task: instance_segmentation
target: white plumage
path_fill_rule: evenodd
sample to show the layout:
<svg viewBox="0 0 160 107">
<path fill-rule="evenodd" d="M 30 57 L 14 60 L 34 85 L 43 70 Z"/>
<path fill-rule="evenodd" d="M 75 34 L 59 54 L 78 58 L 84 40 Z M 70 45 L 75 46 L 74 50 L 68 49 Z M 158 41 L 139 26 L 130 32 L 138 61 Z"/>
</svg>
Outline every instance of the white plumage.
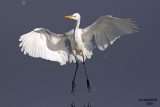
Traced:
<svg viewBox="0 0 160 107">
<path fill-rule="evenodd" d="M 75 56 L 78 60 L 83 61 L 83 54 L 85 59 L 87 58 L 90 59 L 92 55 L 92 51 L 94 47 L 91 41 L 95 35 L 96 46 L 97 44 L 99 50 L 105 50 L 109 45 L 113 44 L 114 41 L 121 36 L 126 34 L 130 34 L 136 32 L 138 28 L 133 22 L 133 21 L 126 19 L 122 19 L 110 16 L 103 16 L 98 19 L 98 20 L 88 27 L 87 27 L 83 29 L 79 28 L 80 22 L 80 16 L 78 12 L 74 14 L 70 16 L 66 16 L 66 18 L 68 18 L 76 20 L 76 27 L 70 31 L 64 34 L 57 34 L 53 33 L 47 29 L 43 28 L 37 28 L 30 32 L 21 36 L 19 40 L 21 42 L 19 46 L 22 47 L 21 49 L 24 53 L 29 55 L 33 57 L 39 57 L 44 59 L 59 62 L 61 66 L 62 65 L 67 64 L 65 63 L 69 61 L 71 62 L 75 62 Z"/>
</svg>

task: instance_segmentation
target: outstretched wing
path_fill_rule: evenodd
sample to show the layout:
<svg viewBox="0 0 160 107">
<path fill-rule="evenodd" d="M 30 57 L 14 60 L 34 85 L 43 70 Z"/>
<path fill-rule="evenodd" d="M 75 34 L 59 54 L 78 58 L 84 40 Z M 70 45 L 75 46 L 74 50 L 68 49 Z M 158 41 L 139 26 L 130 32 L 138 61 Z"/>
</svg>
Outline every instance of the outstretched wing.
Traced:
<svg viewBox="0 0 160 107">
<path fill-rule="evenodd" d="M 66 44 L 66 42 L 70 41 L 68 40 L 68 36 L 64 34 L 57 34 L 53 33 L 50 31 L 46 29 L 42 28 L 37 28 L 32 31 L 28 33 L 21 36 L 19 40 L 21 42 L 19 46 L 22 47 L 21 50 L 22 52 L 23 50 L 24 54 L 28 54 L 33 57 L 39 57 L 44 59 L 59 62 L 61 66 L 62 65 L 66 64 L 67 61 L 68 63 L 68 58 L 69 52 L 67 47 Z"/>
<path fill-rule="evenodd" d="M 126 34 L 130 34 L 136 32 L 138 28 L 136 24 L 132 23 L 134 22 L 128 19 L 122 19 L 110 16 L 103 16 L 101 17 L 95 22 L 90 26 L 83 29 L 83 31 L 82 38 L 84 42 L 90 42 L 92 39 L 93 35 L 95 35 L 95 41 L 100 51 L 101 50 L 105 50 L 109 45 L 113 44 L 114 41 L 121 36 Z"/>
</svg>

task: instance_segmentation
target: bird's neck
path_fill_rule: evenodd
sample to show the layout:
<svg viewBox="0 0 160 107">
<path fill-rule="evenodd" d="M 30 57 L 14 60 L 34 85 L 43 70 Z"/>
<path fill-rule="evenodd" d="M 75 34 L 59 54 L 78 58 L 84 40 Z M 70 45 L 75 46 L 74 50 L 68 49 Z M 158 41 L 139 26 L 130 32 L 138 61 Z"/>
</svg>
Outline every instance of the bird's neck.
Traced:
<svg viewBox="0 0 160 107">
<path fill-rule="evenodd" d="M 74 31 L 76 33 L 78 31 L 80 24 L 80 20 L 77 20 L 76 23 Z"/>
<path fill-rule="evenodd" d="M 74 31 L 74 39 L 78 44 L 79 39 L 80 39 L 78 35 L 78 31 L 80 23 L 80 20 L 77 20 L 76 23 Z"/>
</svg>

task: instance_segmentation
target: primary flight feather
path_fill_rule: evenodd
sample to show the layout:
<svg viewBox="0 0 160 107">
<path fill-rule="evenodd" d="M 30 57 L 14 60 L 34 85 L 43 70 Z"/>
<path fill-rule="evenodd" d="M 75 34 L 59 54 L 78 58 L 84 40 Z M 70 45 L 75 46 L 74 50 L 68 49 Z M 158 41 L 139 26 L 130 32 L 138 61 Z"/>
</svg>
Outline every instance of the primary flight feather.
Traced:
<svg viewBox="0 0 160 107">
<path fill-rule="evenodd" d="M 77 60 L 82 61 L 85 68 L 85 63 L 84 63 L 87 58 L 90 59 L 93 54 L 92 51 L 94 47 L 91 40 L 92 40 L 93 36 L 94 36 L 96 44 L 99 50 L 104 50 L 110 45 L 118 38 L 122 36 L 122 35 L 129 34 L 136 32 L 138 28 L 136 24 L 134 24 L 132 20 L 126 19 L 122 19 L 110 16 L 109 15 L 100 17 L 100 18 L 91 25 L 83 29 L 79 28 L 80 22 L 81 17 L 79 13 L 73 13 L 75 14 L 69 16 L 65 16 L 65 18 L 69 18 L 75 20 L 76 20 L 76 27 L 68 32 L 63 34 L 56 34 L 44 28 L 37 28 L 30 32 L 21 36 L 19 40 L 21 42 L 19 46 L 22 47 L 21 49 L 24 53 L 29 55 L 33 57 L 39 57 L 48 60 L 55 61 L 60 63 L 60 65 L 65 65 L 68 61 L 71 62 L 76 62 L 76 71 L 77 73 L 78 65 Z M 72 92 L 74 91 L 75 85 L 74 80 L 73 78 L 72 87 Z M 88 82 L 87 80 L 87 85 L 88 89 L 90 88 L 89 81 Z M 70 50 L 69 47 L 73 51 L 68 51 Z M 85 70 L 86 72 L 86 67 Z M 87 79 L 88 80 L 88 76 Z"/>
</svg>

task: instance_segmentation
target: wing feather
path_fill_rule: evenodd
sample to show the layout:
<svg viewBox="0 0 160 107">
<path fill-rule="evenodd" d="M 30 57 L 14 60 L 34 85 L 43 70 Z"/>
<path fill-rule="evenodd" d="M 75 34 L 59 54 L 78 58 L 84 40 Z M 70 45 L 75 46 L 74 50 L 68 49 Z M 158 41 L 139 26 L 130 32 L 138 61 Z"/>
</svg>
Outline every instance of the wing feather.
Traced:
<svg viewBox="0 0 160 107">
<path fill-rule="evenodd" d="M 103 16 L 101 17 L 95 22 L 90 26 L 87 27 L 83 29 L 83 31 L 82 38 L 84 42 L 90 42 L 92 39 L 93 35 L 95 36 L 95 40 L 97 47 L 98 45 L 99 50 L 105 50 L 109 45 L 113 44 L 114 41 L 123 35 L 127 34 L 131 34 L 132 33 L 137 32 L 138 28 L 136 24 L 134 24 L 134 22 L 128 19 L 122 19 L 110 16 Z"/>
<path fill-rule="evenodd" d="M 67 35 L 63 34 L 57 34 L 53 33 L 50 31 L 46 29 L 42 28 L 37 28 L 32 31 L 28 33 L 21 36 L 19 40 L 21 42 L 19 46 L 21 47 L 21 51 L 25 53 L 23 54 L 27 54 L 33 57 L 39 58 L 37 57 L 39 57 L 44 59 L 58 62 L 62 65 L 66 64 L 66 62 L 68 62 L 69 51 L 65 43 L 69 41 Z"/>
</svg>

